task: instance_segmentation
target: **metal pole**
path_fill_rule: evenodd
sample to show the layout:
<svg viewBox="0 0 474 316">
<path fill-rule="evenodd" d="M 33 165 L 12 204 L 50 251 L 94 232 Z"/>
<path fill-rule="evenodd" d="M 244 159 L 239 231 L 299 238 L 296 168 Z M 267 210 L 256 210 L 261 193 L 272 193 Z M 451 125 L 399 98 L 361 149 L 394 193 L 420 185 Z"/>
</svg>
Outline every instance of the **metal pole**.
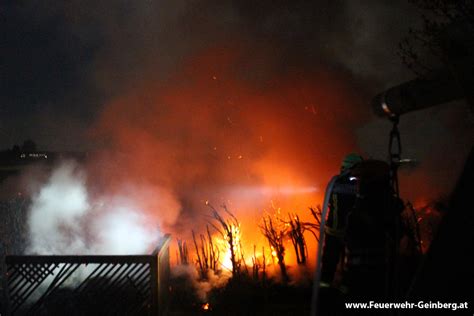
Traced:
<svg viewBox="0 0 474 316">
<path fill-rule="evenodd" d="M 321 213 L 320 226 L 319 242 L 317 254 L 316 268 L 314 276 L 313 285 L 312 297 L 311 310 L 311 316 L 316 316 L 318 312 L 318 307 L 319 293 L 321 273 L 322 262 L 322 254 L 324 243 L 325 231 L 325 227 L 326 219 L 329 207 L 329 202 L 331 194 L 333 190 L 334 185 L 339 176 L 334 176 L 331 180 L 327 186 L 324 199 L 323 208 Z"/>
</svg>

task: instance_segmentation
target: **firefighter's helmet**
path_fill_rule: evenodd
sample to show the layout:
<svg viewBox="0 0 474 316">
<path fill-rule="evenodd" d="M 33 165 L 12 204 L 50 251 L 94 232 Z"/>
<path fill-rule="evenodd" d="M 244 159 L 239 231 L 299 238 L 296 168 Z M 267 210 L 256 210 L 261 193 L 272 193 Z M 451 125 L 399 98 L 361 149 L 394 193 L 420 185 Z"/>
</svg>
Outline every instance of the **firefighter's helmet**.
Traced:
<svg viewBox="0 0 474 316">
<path fill-rule="evenodd" d="M 363 161 L 363 158 L 359 155 L 355 153 L 351 153 L 347 155 L 346 155 L 343 160 L 341 166 L 341 171 L 344 171 L 349 169 L 353 167 L 357 164 Z"/>
</svg>

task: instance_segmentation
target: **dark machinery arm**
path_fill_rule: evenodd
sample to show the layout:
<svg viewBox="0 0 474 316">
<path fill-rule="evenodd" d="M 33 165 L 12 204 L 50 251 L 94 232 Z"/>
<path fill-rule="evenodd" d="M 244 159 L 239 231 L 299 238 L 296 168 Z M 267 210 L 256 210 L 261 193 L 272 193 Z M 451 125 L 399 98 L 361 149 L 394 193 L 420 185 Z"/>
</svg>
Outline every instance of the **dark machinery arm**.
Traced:
<svg viewBox="0 0 474 316">
<path fill-rule="evenodd" d="M 462 98 L 464 97 L 464 93 L 451 73 L 444 71 L 439 73 L 431 79 L 424 79 L 418 78 L 393 87 L 377 95 L 372 102 L 372 106 L 375 113 L 379 116 L 398 116 L 410 112 L 434 106 Z"/>
</svg>

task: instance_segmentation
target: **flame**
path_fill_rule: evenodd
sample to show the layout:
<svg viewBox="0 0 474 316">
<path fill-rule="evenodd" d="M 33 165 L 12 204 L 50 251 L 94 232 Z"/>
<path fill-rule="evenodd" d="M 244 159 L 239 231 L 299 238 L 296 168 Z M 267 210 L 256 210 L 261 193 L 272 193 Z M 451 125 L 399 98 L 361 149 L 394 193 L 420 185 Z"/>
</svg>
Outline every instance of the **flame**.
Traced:
<svg viewBox="0 0 474 316">
<path fill-rule="evenodd" d="M 210 304 L 208 303 L 206 303 L 202 305 L 202 309 L 208 311 L 206 310 L 210 310 Z"/>
<path fill-rule="evenodd" d="M 273 258 L 277 258 L 277 253 L 273 246 L 271 246 L 271 254 Z"/>
<path fill-rule="evenodd" d="M 219 252 L 224 254 L 220 260 L 221 267 L 227 270 L 232 271 L 232 263 L 231 256 L 232 258 L 231 249 L 228 237 L 217 233 L 214 237 L 214 241 L 219 249 Z M 230 230 L 232 234 L 233 238 L 232 243 L 232 247 L 237 261 L 240 261 L 243 256 L 242 249 L 242 237 L 240 225 L 234 225 L 230 224 Z"/>
<path fill-rule="evenodd" d="M 272 64 L 272 49 L 249 47 L 239 41 L 225 41 L 185 57 L 166 78 L 159 80 L 155 77 L 137 76 L 138 80 L 108 102 L 89 133 L 95 141 L 105 145 L 90 173 L 97 176 L 105 190 L 114 192 L 138 186 L 149 188 L 148 193 L 139 196 L 140 206 L 158 221 L 161 229 L 181 238 L 191 240 L 190 225 L 198 233 L 205 231 L 206 219 L 203 203 L 206 199 L 216 205 L 224 201 L 241 222 L 235 247 L 240 248 L 246 261 L 254 254 L 254 246 L 260 251 L 265 245 L 268 262 L 272 255 L 268 244 L 258 226 L 271 200 L 282 218 L 291 212 L 303 220 L 312 220 L 307 207 L 322 204 L 322 188 L 339 167 L 339 159 L 357 146 L 352 131 L 362 121 L 361 92 L 345 74 L 333 69 L 292 69 L 282 72 L 266 72 L 267 67 L 261 68 L 261 61 L 265 60 L 270 69 L 280 69 L 280 63 Z M 222 266 L 229 266 L 229 250 L 225 240 L 220 243 Z M 307 236 L 309 259 L 314 258 L 316 243 L 313 237 Z M 290 265 L 296 262 L 290 246 L 286 241 L 285 262 Z M 160 189 L 159 199 L 153 192 Z M 214 240 L 222 240 L 223 236 L 216 236 Z"/>
<path fill-rule="evenodd" d="M 262 217 L 253 218 L 248 216 L 238 218 L 243 220 L 239 225 L 229 225 L 234 239 L 232 245 L 237 263 L 240 263 L 243 270 L 245 264 L 249 270 L 257 261 L 261 263 L 265 257 L 266 266 L 272 268 L 273 265 L 277 270 L 278 256 L 276 249 L 270 245 L 263 235 L 259 227 Z M 280 229 L 288 232 L 292 227 L 287 221 L 291 219 L 295 220 L 297 219 L 310 222 L 315 220 L 307 215 L 311 213 L 304 208 L 298 211 L 293 208 L 282 207 L 284 204 L 271 199 L 268 210 L 258 211 L 257 214 L 267 214 L 271 216 Z M 228 238 L 227 236 L 216 232 L 212 237 L 214 243 L 219 250 L 220 255 L 219 262 L 221 270 L 232 271 L 231 251 Z M 291 266 L 296 265 L 296 254 L 293 253 L 293 247 L 290 237 L 285 235 L 283 240 L 285 248 L 284 260 L 286 265 Z M 315 260 L 315 256 L 317 243 L 313 235 L 309 232 L 305 232 L 305 237 L 308 249 L 308 264 L 313 265 Z"/>
</svg>

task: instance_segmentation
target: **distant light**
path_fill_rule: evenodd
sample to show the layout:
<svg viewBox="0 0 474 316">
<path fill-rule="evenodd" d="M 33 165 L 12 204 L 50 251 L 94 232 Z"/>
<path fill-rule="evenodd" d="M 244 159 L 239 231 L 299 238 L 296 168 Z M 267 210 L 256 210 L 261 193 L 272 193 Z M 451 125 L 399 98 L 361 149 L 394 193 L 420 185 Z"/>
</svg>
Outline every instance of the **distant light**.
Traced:
<svg viewBox="0 0 474 316">
<path fill-rule="evenodd" d="M 43 158 L 47 159 L 47 154 L 45 153 L 30 153 L 29 152 L 28 157 L 33 158 Z M 21 154 L 20 158 L 25 158 L 26 156 L 26 154 Z"/>
<path fill-rule="evenodd" d="M 349 177 L 349 180 L 352 181 L 356 181 L 357 179 L 357 177 Z"/>
</svg>

